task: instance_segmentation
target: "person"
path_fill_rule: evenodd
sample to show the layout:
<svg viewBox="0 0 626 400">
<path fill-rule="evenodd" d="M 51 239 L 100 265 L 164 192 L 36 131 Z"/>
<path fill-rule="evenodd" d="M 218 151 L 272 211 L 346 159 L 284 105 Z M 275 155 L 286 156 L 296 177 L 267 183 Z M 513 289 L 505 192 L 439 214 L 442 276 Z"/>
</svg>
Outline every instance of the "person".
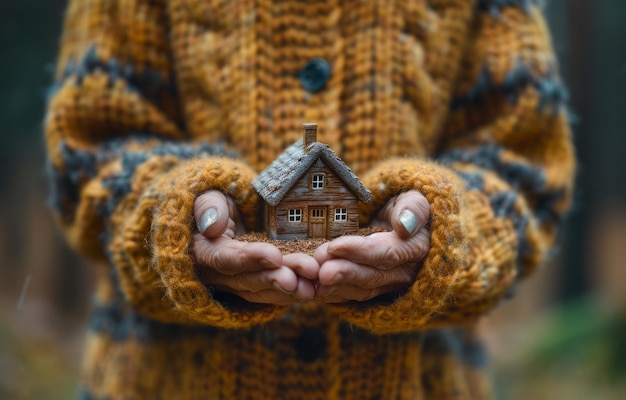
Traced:
<svg viewBox="0 0 626 400">
<path fill-rule="evenodd" d="M 336 399 L 484 399 L 492 397 L 485 354 L 475 326 L 479 318 L 511 295 L 517 283 L 530 274 L 550 255 L 560 221 L 570 205 L 575 165 L 563 87 L 540 8 L 526 0 L 340 2 L 336 1 L 70 0 L 67 12 L 54 85 L 51 91 L 45 122 L 52 206 L 70 246 L 101 265 L 85 353 L 81 398 Z M 250 182 L 299 137 L 303 122 L 318 122 L 321 136 L 372 192 L 373 200 L 360 208 L 361 224 L 387 228 L 367 236 L 343 236 L 321 245 L 313 254 L 283 254 L 273 244 L 239 241 L 240 234 L 259 229 L 260 200 Z"/>
</svg>

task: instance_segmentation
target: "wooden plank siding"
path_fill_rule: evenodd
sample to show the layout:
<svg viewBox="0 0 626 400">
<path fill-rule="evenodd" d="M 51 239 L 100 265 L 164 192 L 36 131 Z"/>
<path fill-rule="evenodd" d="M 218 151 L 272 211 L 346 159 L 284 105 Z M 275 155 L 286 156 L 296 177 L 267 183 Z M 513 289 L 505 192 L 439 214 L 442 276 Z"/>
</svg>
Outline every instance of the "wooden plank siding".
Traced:
<svg viewBox="0 0 626 400">
<path fill-rule="evenodd" d="M 358 198 L 346 185 L 340 177 L 321 160 L 317 160 L 315 164 L 306 172 L 290 190 L 276 207 L 269 207 L 269 219 L 268 234 L 273 239 L 299 239 L 308 237 L 309 210 L 313 208 L 327 207 L 326 218 L 327 238 L 333 238 L 343 235 L 356 233 L 358 229 L 359 215 Z M 324 189 L 312 189 L 311 185 L 312 175 L 324 174 Z M 288 218 L 290 209 L 302 209 L 302 220 L 298 222 L 289 222 Z M 347 210 L 347 221 L 334 221 L 336 208 L 343 208 Z"/>
</svg>

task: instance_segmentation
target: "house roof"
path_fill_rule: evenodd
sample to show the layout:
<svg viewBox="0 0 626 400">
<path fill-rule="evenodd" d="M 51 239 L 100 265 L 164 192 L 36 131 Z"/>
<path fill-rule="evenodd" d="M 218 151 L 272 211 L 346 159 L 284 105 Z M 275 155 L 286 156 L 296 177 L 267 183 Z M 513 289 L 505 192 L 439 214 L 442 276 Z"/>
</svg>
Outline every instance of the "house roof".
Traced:
<svg viewBox="0 0 626 400">
<path fill-rule="evenodd" d="M 269 204 L 273 206 L 277 205 L 300 178 L 318 159 L 322 159 L 345 183 L 362 202 L 369 202 L 372 198 L 371 192 L 363 186 L 359 179 L 343 161 L 332 151 L 328 145 L 318 142 L 310 144 L 307 152 L 304 151 L 302 138 L 288 148 L 253 181 L 253 186 L 264 200 Z"/>
</svg>

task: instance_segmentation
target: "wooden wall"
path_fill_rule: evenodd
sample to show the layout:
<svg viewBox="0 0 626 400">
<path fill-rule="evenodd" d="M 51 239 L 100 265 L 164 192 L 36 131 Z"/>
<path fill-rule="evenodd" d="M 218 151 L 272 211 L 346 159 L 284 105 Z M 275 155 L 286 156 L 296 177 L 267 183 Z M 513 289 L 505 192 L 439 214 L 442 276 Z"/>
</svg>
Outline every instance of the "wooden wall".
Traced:
<svg viewBox="0 0 626 400">
<path fill-rule="evenodd" d="M 308 237 L 309 208 L 327 206 L 327 229 L 329 239 L 345 234 L 356 233 L 358 229 L 359 211 L 357 198 L 337 174 L 319 159 L 300 179 L 286 195 L 283 199 L 270 213 L 270 225 L 275 234 L 269 233 L 272 238 L 286 239 L 303 238 Z M 324 189 L 311 189 L 311 177 L 315 174 L 324 174 L 325 178 Z M 302 209 L 303 213 L 301 223 L 288 223 L 288 214 L 290 209 Z M 334 208 L 346 208 L 348 212 L 348 220 L 344 222 L 334 222 Z"/>
</svg>

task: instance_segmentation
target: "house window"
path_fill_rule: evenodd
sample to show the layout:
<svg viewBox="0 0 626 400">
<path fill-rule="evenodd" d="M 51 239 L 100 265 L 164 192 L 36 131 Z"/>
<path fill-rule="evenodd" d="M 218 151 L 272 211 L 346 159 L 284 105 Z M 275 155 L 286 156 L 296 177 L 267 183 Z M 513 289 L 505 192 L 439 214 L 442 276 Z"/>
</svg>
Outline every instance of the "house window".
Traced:
<svg viewBox="0 0 626 400">
<path fill-rule="evenodd" d="M 320 219 L 321 219 L 325 218 L 324 211 L 326 210 L 322 209 L 312 209 L 311 212 L 311 218 Z"/>
<path fill-rule="evenodd" d="M 289 209 L 289 214 L 288 218 L 289 222 L 301 222 L 302 220 L 302 210 L 300 209 L 291 209 L 290 211 Z"/>
<path fill-rule="evenodd" d="M 335 216 L 334 220 L 337 221 L 347 221 L 347 209 L 345 208 L 339 208 L 335 209 Z"/>
<path fill-rule="evenodd" d="M 316 175 L 312 175 L 312 189 L 323 189 L 324 187 L 324 175 L 318 174 L 314 174 Z"/>
</svg>

